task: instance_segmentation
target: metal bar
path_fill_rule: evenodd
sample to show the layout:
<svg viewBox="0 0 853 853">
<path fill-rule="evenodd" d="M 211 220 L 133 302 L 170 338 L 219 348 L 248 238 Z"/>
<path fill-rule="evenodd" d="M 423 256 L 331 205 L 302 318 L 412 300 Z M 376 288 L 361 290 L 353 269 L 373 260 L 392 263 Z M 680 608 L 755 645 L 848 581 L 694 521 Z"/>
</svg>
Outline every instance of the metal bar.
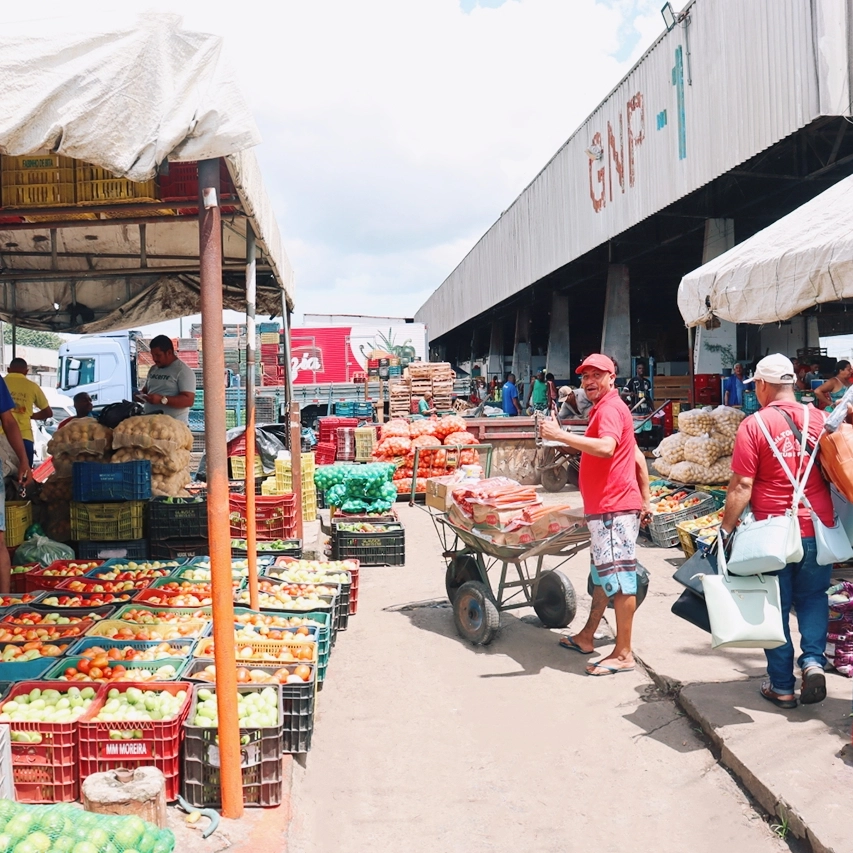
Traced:
<svg viewBox="0 0 853 853">
<path fill-rule="evenodd" d="M 137 216 L 115 217 L 108 219 L 84 219 L 52 220 L 48 222 L 39 222 L 3 223 L 0 227 L 0 232 L 48 230 L 50 228 L 90 228 L 141 224 L 142 223 L 159 225 L 192 224 L 196 221 L 196 216 L 189 216 L 177 217 L 173 215 L 166 216 Z M 247 216 L 241 211 L 236 211 L 230 215 L 238 216 Z"/>
<path fill-rule="evenodd" d="M 185 200 L 181 201 L 153 201 L 147 202 L 139 201 L 110 205 L 59 205 L 51 207 L 1 208 L 3 215 L 32 217 L 43 216 L 79 215 L 83 213 L 90 213 L 96 216 L 113 213 L 135 213 L 147 211 L 176 210 L 186 210 L 199 209 L 200 216 L 199 202 L 194 200 Z M 220 205 L 225 205 L 229 207 L 241 204 L 239 197 L 230 195 L 221 198 L 217 196 Z"/>
<path fill-rule="evenodd" d="M 291 313 L 288 308 L 286 300 L 286 293 L 282 290 L 283 317 L 285 360 L 285 383 L 288 403 L 291 462 L 291 470 L 292 488 L 295 500 L 296 522 L 296 538 L 303 539 L 304 531 L 302 507 L 301 458 L 301 424 L 299 403 L 293 400 L 293 389 L 291 363 L 291 343 L 290 339 L 291 321 Z"/>
<path fill-rule="evenodd" d="M 146 261 L 191 261 L 197 265 L 197 255 L 165 254 L 151 255 L 146 249 L 145 256 Z M 29 250 L 6 250 L 1 253 L 4 258 L 12 259 L 20 257 L 51 258 L 51 253 Z M 141 254 L 135 253 L 105 252 L 100 251 L 96 254 L 100 258 L 107 258 L 121 260 L 139 260 Z M 86 259 L 92 257 L 92 252 L 57 252 L 57 259 Z M 240 258 L 226 257 L 223 262 L 233 266 L 244 264 L 245 260 Z M 139 228 L 145 228 L 141 224 Z"/>
<path fill-rule="evenodd" d="M 208 159 L 198 163 L 200 198 L 197 204 L 199 211 L 200 302 L 202 317 L 203 370 L 208 496 L 208 515 L 216 673 L 222 815 L 232 819 L 242 817 L 243 805 L 240 738 L 237 708 L 237 688 L 228 496 L 227 452 L 225 434 L 224 342 L 222 332 L 222 250 L 219 206 L 210 198 L 204 207 L 204 195 L 212 191 L 219 193 L 219 159 Z"/>
<path fill-rule="evenodd" d="M 245 482 L 246 504 L 248 580 L 251 610 L 259 611 L 255 484 L 255 424 L 256 418 L 255 395 L 255 365 L 256 359 L 255 342 L 256 276 L 256 245 L 255 236 L 251 225 L 247 220 L 246 241 L 246 327 L 247 339 L 246 350 L 247 354 L 246 365 L 246 477 Z"/>
<path fill-rule="evenodd" d="M 508 562 L 504 561 L 502 563 L 501 575 L 498 588 L 498 607 L 500 608 L 503 595 L 503 591 L 505 586 Z"/>
<path fill-rule="evenodd" d="M 147 223 L 140 223 L 138 227 L 139 232 L 140 252 L 139 257 L 140 267 L 144 268 L 148 266 L 147 239 L 146 235 L 147 227 Z"/>
<path fill-rule="evenodd" d="M 141 268 L 136 267 L 104 269 L 56 271 L 48 270 L 19 270 L 3 269 L 2 274 L 3 280 L 18 281 L 35 280 L 39 281 L 77 279 L 82 280 L 109 277 L 123 277 L 139 275 L 148 276 L 185 274 L 191 276 L 198 276 L 198 266 L 179 265 Z M 245 261 L 229 264 L 222 264 L 220 269 L 224 272 L 245 272 Z"/>
<path fill-rule="evenodd" d="M 50 236 L 51 250 L 50 254 L 51 258 L 51 269 L 56 270 L 58 267 L 58 256 L 57 233 L 57 229 L 53 227 L 50 231 Z"/>
</svg>

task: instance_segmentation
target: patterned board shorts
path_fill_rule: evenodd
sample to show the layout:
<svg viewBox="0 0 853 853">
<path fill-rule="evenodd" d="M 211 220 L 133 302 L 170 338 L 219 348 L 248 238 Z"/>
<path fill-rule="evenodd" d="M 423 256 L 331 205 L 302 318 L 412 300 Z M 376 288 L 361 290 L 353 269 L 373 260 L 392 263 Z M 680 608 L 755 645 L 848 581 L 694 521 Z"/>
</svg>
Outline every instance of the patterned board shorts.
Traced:
<svg viewBox="0 0 853 853">
<path fill-rule="evenodd" d="M 640 514 L 638 510 L 585 516 L 590 534 L 591 573 L 594 584 L 603 588 L 609 598 L 619 592 L 634 596 L 637 592 L 637 581 L 635 548 L 640 524 Z"/>
</svg>

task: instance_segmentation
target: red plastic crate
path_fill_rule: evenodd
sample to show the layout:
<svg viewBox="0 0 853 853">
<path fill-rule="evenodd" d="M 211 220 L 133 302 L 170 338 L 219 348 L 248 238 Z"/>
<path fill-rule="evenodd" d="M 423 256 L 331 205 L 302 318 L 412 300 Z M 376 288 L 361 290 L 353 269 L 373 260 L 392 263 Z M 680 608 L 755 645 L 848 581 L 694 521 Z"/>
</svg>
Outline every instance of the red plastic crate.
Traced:
<svg viewBox="0 0 853 853">
<path fill-rule="evenodd" d="M 58 585 L 71 577 L 81 577 L 93 568 L 103 564 L 104 560 L 61 560 L 55 561 L 48 567 L 30 571 L 25 574 L 25 591 L 30 592 L 37 590 L 46 590 L 55 589 Z M 45 576 L 44 571 L 67 567 L 72 564 L 89 564 L 88 568 L 81 569 L 79 575 L 69 576 Z"/>
<path fill-rule="evenodd" d="M 10 592 L 15 593 L 22 594 L 27 592 L 26 585 L 26 577 L 29 572 L 41 568 L 41 563 L 30 563 L 28 564 L 22 564 L 27 568 L 27 572 L 23 573 L 13 573 L 11 577 L 11 585 Z M 13 561 L 12 566 L 16 565 Z"/>
<path fill-rule="evenodd" d="M 98 722 L 92 720 L 93 713 L 78 725 L 79 751 L 79 777 L 81 782 L 94 773 L 121 767 L 129 769 L 152 765 L 161 770 L 166 778 L 166 799 L 173 802 L 180 793 L 180 757 L 184 734 L 184 722 L 189 712 L 193 693 L 191 684 L 186 682 L 118 682 L 101 686 L 101 704 L 107 700 L 108 692 L 113 688 L 125 693 L 131 686 L 143 690 L 167 691 L 173 694 L 186 690 L 187 696 L 177 716 L 169 721 L 148 721 L 142 720 Z M 142 731 L 142 738 L 127 740 L 117 740 L 110 737 L 110 731 L 128 731 Z"/>
<path fill-rule="evenodd" d="M 359 422 L 357 418 L 328 416 L 319 419 L 319 433 L 318 440 L 322 443 L 335 442 L 337 437 L 337 430 L 342 427 L 349 427 L 354 428 L 358 427 Z"/>
<path fill-rule="evenodd" d="M 336 451 L 336 443 L 332 442 L 320 442 L 314 447 L 315 461 L 316 465 L 328 465 L 335 463 Z"/>
<path fill-rule="evenodd" d="M 52 589 L 65 591 L 72 595 L 78 592 L 95 592 L 94 586 L 108 586 L 112 584 L 132 582 L 130 581 L 113 581 L 87 577 L 84 578 L 72 577 L 70 578 L 64 578 L 62 582 L 55 585 Z M 134 590 L 143 590 L 148 588 L 154 580 L 151 578 L 145 578 L 132 581 Z M 81 590 L 72 590 L 69 586 L 72 582 L 83 583 L 85 588 Z"/>
<path fill-rule="evenodd" d="M 258 540 L 265 541 L 280 539 L 291 539 L 295 537 L 296 523 L 296 514 L 295 495 L 291 494 L 276 496 L 256 496 L 255 501 L 256 523 L 256 533 Z M 230 524 L 231 538 L 246 538 L 246 499 L 244 495 L 232 494 L 229 497 Z"/>
<path fill-rule="evenodd" d="M 198 179 L 198 163 L 194 161 L 178 163 L 169 162 L 169 174 L 159 176 L 159 199 L 165 201 L 190 201 L 197 200 L 199 196 Z M 222 198 L 236 195 L 231 177 L 223 158 L 220 162 L 220 194 Z"/>
<path fill-rule="evenodd" d="M 40 744 L 12 742 L 12 760 L 16 797 L 19 802 L 34 803 L 71 802 L 79 799 L 78 750 L 78 728 L 81 721 L 95 715 L 102 705 L 100 694 L 96 692 L 94 701 L 79 719 L 66 723 L 18 722 L 7 724 L 16 731 L 37 732 L 44 738 Z M 92 684 L 78 685 L 36 681 L 16 683 L 3 700 L 3 704 L 36 688 L 57 690 L 64 694 L 71 686 L 86 687 Z"/>
</svg>

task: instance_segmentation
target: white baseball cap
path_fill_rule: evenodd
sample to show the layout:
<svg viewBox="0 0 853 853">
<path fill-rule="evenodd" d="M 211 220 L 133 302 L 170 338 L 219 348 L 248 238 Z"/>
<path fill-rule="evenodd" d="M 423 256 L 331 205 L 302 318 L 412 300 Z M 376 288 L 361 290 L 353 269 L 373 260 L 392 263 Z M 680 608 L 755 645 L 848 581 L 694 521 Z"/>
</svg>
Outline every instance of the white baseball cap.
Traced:
<svg viewBox="0 0 853 853">
<path fill-rule="evenodd" d="M 778 352 L 767 356 L 758 362 L 754 374 L 751 378 L 744 380 L 744 384 L 751 383 L 758 379 L 764 380 L 769 383 L 781 385 L 794 383 L 796 377 L 793 365 L 790 359 Z"/>
</svg>

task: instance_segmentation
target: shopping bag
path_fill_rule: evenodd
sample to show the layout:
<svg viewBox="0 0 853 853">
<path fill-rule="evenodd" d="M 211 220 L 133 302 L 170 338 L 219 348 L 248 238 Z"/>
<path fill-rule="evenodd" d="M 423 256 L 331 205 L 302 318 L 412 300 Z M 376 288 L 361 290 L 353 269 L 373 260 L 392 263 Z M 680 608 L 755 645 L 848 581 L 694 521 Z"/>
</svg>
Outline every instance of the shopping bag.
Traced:
<svg viewBox="0 0 853 853">
<path fill-rule="evenodd" d="M 678 568 L 672 576 L 674 580 L 696 595 L 704 597 L 701 581 L 698 575 L 707 574 L 718 574 L 716 550 L 716 545 L 713 550 L 708 552 L 698 550 Z"/>
<path fill-rule="evenodd" d="M 671 608 L 672 613 L 708 633 L 712 632 L 707 605 L 704 599 L 704 595 L 698 595 L 690 589 L 685 589 L 680 596 L 673 604 Z"/>
</svg>

